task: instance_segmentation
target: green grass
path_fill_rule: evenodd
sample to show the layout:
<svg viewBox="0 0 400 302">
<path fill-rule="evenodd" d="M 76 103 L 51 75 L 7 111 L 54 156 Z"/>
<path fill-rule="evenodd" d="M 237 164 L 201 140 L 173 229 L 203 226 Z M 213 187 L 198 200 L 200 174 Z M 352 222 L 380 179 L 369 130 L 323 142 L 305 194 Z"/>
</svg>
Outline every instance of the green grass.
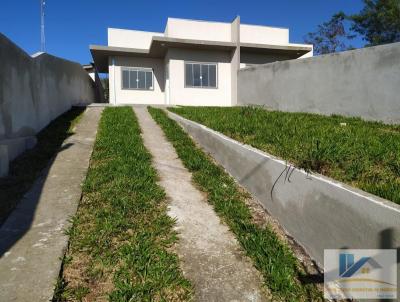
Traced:
<svg viewBox="0 0 400 302">
<path fill-rule="evenodd" d="M 234 139 L 250 145 L 282 158 L 303 169 L 317 172 L 397 203 L 400 203 L 400 125 L 387 125 L 376 122 L 367 122 L 357 118 L 348 118 L 340 116 L 325 116 L 314 114 L 268 111 L 261 108 L 248 107 L 219 108 L 215 107 L 184 107 L 168 109 L 182 116 L 205 125 Z"/>
<path fill-rule="evenodd" d="M 279 239 L 270 226 L 260 227 L 253 222 L 250 211 L 245 204 L 245 199 L 247 195 L 240 190 L 232 178 L 224 172 L 222 168 L 214 164 L 211 159 L 202 152 L 176 122 L 168 118 L 164 111 L 149 107 L 150 114 L 162 128 L 166 136 L 173 145 L 184 164 L 193 174 L 193 180 L 201 190 L 207 193 L 209 203 L 213 205 L 216 212 L 236 236 L 247 255 L 251 257 L 256 268 L 262 273 L 265 284 L 271 291 L 276 299 L 287 301 L 322 301 L 320 292 L 311 284 L 303 285 L 299 280 L 305 280 L 305 274 L 290 249 Z"/>
<path fill-rule="evenodd" d="M 192 285 L 184 278 L 179 267 L 179 260 L 172 249 L 177 240 L 176 234 L 173 230 L 174 220 L 167 215 L 167 207 L 164 190 L 156 184 L 157 176 L 151 165 L 151 156 L 145 148 L 140 135 L 141 131 L 132 109 L 128 107 L 106 108 L 103 112 L 87 176 L 83 186 L 83 196 L 69 233 L 70 237 L 70 247 L 64 259 L 63 273 L 57 287 L 55 301 L 80 301 L 84 299 L 92 301 L 107 298 L 111 301 L 187 301 L 191 300 Z"/>
<path fill-rule="evenodd" d="M 65 139 L 72 135 L 74 126 L 79 120 L 85 108 L 75 107 L 54 120 L 45 128 L 37 134 L 37 143 L 34 148 L 25 152 L 10 163 L 10 169 L 7 177 L 0 178 L 0 224 L 5 220 L 8 215 L 14 208 L 23 195 L 29 190 L 39 175 L 57 153 Z"/>
</svg>

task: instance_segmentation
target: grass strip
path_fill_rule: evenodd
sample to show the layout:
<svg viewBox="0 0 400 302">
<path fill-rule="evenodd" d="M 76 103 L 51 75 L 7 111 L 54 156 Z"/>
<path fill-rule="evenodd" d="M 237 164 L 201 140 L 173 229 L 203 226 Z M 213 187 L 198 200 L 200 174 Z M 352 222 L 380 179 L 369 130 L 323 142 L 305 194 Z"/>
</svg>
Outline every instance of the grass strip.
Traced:
<svg viewBox="0 0 400 302">
<path fill-rule="evenodd" d="M 161 109 L 149 108 L 150 114 L 162 128 L 166 136 L 173 145 L 184 164 L 193 174 L 193 180 L 201 190 L 207 193 L 209 203 L 213 205 L 216 212 L 230 228 L 235 235 L 248 256 L 252 258 L 255 266 L 262 274 L 266 285 L 277 299 L 281 299 L 285 301 L 323 301 L 320 293 L 312 284 L 304 285 L 299 281 L 306 279 L 303 271 L 290 249 L 279 239 L 270 226 L 260 227 L 253 222 L 250 211 L 244 202 L 246 195 L 238 187 L 233 179 L 220 167 L 214 164 L 212 160 L 196 146 L 190 138 L 176 122 L 168 118 L 165 112 Z"/>
<path fill-rule="evenodd" d="M 232 138 L 289 161 L 299 168 L 303 168 L 307 171 L 314 171 L 400 204 L 400 125 L 387 125 L 377 122 L 368 122 L 358 118 L 351 118 L 334 115 L 329 117 L 315 114 L 269 111 L 256 107 L 236 107 L 228 108 L 206 107 L 182 107 L 169 109 L 184 117 L 205 125 Z"/>
<path fill-rule="evenodd" d="M 74 126 L 79 120 L 85 108 L 79 107 L 73 107 L 72 109 L 61 115 L 53 121 L 46 127 L 37 134 L 37 143 L 35 147 L 23 153 L 11 162 L 8 176 L 0 178 L 0 225 L 4 222 L 8 215 L 14 208 L 22 197 L 31 187 L 39 175 L 48 164 L 51 159 L 55 156 L 65 139 L 72 135 Z"/>
<path fill-rule="evenodd" d="M 179 259 L 171 250 L 178 237 L 173 230 L 174 220 L 167 215 L 167 205 L 163 189 L 157 185 L 157 175 L 151 164 L 151 156 L 144 146 L 140 135 L 141 131 L 132 109 L 127 106 L 117 108 L 107 108 L 103 111 L 88 173 L 83 186 L 83 195 L 76 215 L 73 220 L 73 225 L 69 232 L 70 238 L 70 245 L 64 260 L 63 273 L 56 290 L 55 301 L 89 301 L 109 299 L 111 301 L 187 301 L 191 299 L 192 285 L 183 276 L 179 267 Z"/>
</svg>

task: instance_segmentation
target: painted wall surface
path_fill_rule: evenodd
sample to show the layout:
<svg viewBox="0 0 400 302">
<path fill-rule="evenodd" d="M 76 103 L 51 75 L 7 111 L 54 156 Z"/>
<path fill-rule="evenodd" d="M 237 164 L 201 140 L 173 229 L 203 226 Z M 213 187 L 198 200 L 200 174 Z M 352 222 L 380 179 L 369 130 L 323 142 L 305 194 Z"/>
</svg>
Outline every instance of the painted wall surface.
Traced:
<svg viewBox="0 0 400 302">
<path fill-rule="evenodd" d="M 115 99 L 117 104 L 163 104 L 164 102 L 165 81 L 164 60 L 162 59 L 135 57 L 115 57 L 115 68 L 112 63 L 109 66 L 109 79 L 110 99 L 110 103 L 114 103 Z M 153 71 L 153 90 L 144 90 L 122 89 L 122 67 L 134 67 L 151 68 Z"/>
<path fill-rule="evenodd" d="M 240 58 L 241 64 L 241 68 L 255 65 L 259 65 L 279 61 L 291 59 L 289 57 L 282 55 L 272 55 L 265 54 L 251 53 L 243 51 L 241 51 Z"/>
<path fill-rule="evenodd" d="M 240 27 L 240 41 L 243 43 L 269 44 L 272 45 L 285 45 L 289 43 L 289 29 L 285 28 L 280 28 L 264 26 L 241 24 Z"/>
<path fill-rule="evenodd" d="M 365 249 L 396 248 L 400 247 L 400 206 L 396 204 L 322 176 L 289 167 L 286 162 L 246 145 L 242 144 L 208 128 L 169 112 L 169 116 L 178 121 L 191 137 L 257 199 L 273 217 L 277 219 L 287 232 L 322 266 L 323 262 L 324 249 L 337 249 L 344 248 Z"/>
<path fill-rule="evenodd" d="M 283 111 L 320 113 L 328 115 L 333 114 L 339 114 L 349 116 L 358 116 L 368 120 L 377 120 L 389 123 L 400 123 L 400 43 L 385 45 L 298 60 L 284 61 L 241 69 L 238 74 L 238 105 L 263 105 L 269 108 Z"/>
<path fill-rule="evenodd" d="M 173 38 L 191 39 L 195 39 L 213 41 L 231 42 L 231 23 L 214 22 L 194 20 L 178 19 L 172 18 L 168 18 L 166 36 Z"/>
<path fill-rule="evenodd" d="M 152 32 L 132 30 L 120 29 L 112 28 L 108 28 L 108 46 L 121 47 L 133 48 L 140 49 L 149 49 L 151 42 L 153 36 L 163 36 L 163 33 Z"/>
<path fill-rule="evenodd" d="M 73 105 L 90 103 L 96 101 L 97 88 L 94 82 L 80 64 L 69 61 L 43 53 L 39 53 L 32 57 L 27 54 L 4 35 L 0 34 L 0 145 L 2 150 L 0 154 L 1 167 L 7 166 L 8 162 L 23 152 L 26 148 L 30 148 L 35 140 L 34 136 L 54 119 L 69 109 Z M 4 175 L 7 171 L 3 169 L 0 175 Z"/>
<path fill-rule="evenodd" d="M 60 114 L 70 109 L 72 105 L 95 102 L 95 89 L 94 82 L 80 64 L 42 53 L 32 57 L 28 55 L 5 36 L 0 34 L 0 139 L 21 137 L 34 135 Z"/>
<path fill-rule="evenodd" d="M 231 106 L 231 52 L 215 51 L 201 51 L 182 49 L 169 49 L 168 52 L 167 57 L 169 64 L 170 103 L 176 105 L 205 106 Z M 217 63 L 217 88 L 193 88 L 185 87 L 185 70 L 184 65 L 185 61 L 198 62 L 213 62 Z"/>
</svg>

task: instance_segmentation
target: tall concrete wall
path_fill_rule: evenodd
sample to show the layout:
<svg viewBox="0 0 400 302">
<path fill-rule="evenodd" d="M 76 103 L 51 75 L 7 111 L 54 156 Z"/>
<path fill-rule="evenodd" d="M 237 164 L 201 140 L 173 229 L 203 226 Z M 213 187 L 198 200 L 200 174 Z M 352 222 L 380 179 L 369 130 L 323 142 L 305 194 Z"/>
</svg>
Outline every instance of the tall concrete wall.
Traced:
<svg viewBox="0 0 400 302">
<path fill-rule="evenodd" d="M 278 62 L 243 69 L 238 72 L 238 105 L 264 105 L 268 108 L 276 110 L 296 112 L 308 112 L 324 114 L 339 114 L 349 116 L 358 116 L 368 120 L 377 120 L 389 123 L 400 123 L 400 43 L 385 45 L 303 59 Z"/>
<path fill-rule="evenodd" d="M 74 105 L 94 102 L 96 88 L 94 82 L 80 64 L 69 61 L 43 53 L 31 57 L 6 37 L 0 33 L 0 146 L 3 146 L 1 154 L 2 167 L 5 162 L 13 159 L 31 145 L 35 134 L 47 125 L 55 118 L 69 109 Z"/>
</svg>

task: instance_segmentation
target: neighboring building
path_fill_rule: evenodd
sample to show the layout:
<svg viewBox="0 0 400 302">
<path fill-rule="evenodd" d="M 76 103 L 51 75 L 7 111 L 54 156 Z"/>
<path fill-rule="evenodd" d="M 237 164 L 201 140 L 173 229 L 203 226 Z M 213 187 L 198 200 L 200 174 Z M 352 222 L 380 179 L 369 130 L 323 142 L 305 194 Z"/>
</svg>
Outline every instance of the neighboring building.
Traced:
<svg viewBox="0 0 400 302">
<path fill-rule="evenodd" d="M 95 67 L 93 63 L 88 64 L 82 65 L 82 67 L 89 75 L 92 79 L 94 82 L 96 79 L 96 71 Z"/>
<path fill-rule="evenodd" d="M 95 84 L 96 90 L 96 102 L 100 103 L 104 103 L 108 102 L 105 98 L 105 94 L 103 84 L 102 86 L 101 81 L 95 67 L 94 63 L 89 63 L 91 64 L 82 65 L 82 67 L 88 74 Z"/>
<path fill-rule="evenodd" d="M 253 25 L 241 24 L 238 16 L 232 23 L 202 21 L 168 18 L 164 33 L 108 28 L 108 46 L 91 45 L 90 48 L 97 71 L 103 73 L 109 73 L 109 102 L 113 104 L 161 104 L 207 106 L 229 106 L 236 105 L 237 95 L 237 73 L 240 68 L 282 60 L 294 59 L 307 56 L 312 56 L 312 45 L 294 44 L 289 43 L 289 29 Z"/>
</svg>

